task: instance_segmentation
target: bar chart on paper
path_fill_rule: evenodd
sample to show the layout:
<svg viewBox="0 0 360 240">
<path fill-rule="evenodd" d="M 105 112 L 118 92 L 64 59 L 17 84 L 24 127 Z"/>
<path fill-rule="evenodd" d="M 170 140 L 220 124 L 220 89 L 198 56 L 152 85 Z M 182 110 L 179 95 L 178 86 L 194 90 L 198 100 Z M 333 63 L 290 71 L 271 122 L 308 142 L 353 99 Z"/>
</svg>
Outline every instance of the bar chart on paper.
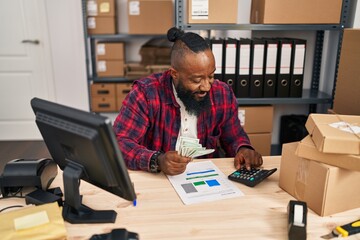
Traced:
<svg viewBox="0 0 360 240">
<path fill-rule="evenodd" d="M 185 205 L 196 203 L 211 201 L 236 197 L 245 195 L 231 182 L 227 178 L 211 161 L 204 161 L 202 162 L 192 162 L 188 164 L 186 169 L 184 173 L 174 176 L 167 176 L 172 185 Z"/>
</svg>

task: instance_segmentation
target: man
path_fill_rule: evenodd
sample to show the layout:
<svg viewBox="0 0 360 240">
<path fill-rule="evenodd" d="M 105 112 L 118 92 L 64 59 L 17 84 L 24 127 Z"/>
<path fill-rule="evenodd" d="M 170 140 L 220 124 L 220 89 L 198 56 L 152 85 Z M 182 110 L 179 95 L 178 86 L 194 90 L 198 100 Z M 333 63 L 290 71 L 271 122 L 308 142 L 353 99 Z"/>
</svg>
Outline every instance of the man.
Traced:
<svg viewBox="0 0 360 240">
<path fill-rule="evenodd" d="M 237 170 L 244 164 L 248 169 L 262 165 L 263 161 L 261 155 L 253 149 L 247 136 L 240 124 L 237 114 L 237 101 L 231 89 L 223 82 L 214 79 L 215 63 L 213 54 L 206 41 L 195 33 L 185 33 L 177 28 L 173 28 L 168 31 L 168 39 L 174 43 L 171 54 L 171 68 L 167 71 L 149 76 L 134 82 L 133 88 L 124 101 L 121 110 L 114 123 L 114 128 L 119 146 L 128 168 L 156 172 L 161 171 L 169 175 L 175 175 L 184 172 L 187 164 L 193 159 L 182 156 L 178 152 L 180 137 L 190 137 L 200 139 L 201 144 L 208 149 L 216 149 L 213 153 L 207 155 L 206 157 L 211 158 L 219 157 L 218 143 L 224 151 L 227 157 L 234 157 L 234 165 Z"/>
</svg>

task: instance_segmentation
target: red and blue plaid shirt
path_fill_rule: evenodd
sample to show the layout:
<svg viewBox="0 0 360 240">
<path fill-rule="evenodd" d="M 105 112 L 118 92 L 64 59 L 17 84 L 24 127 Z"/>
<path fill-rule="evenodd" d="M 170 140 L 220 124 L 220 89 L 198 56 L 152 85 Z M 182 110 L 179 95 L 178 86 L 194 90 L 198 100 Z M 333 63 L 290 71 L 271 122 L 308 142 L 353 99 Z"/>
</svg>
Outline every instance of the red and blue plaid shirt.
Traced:
<svg viewBox="0 0 360 240">
<path fill-rule="evenodd" d="M 145 78 L 135 81 L 132 90 L 123 102 L 121 110 L 115 121 L 113 126 L 121 152 L 128 168 L 135 170 L 149 170 L 149 164 L 151 156 L 157 151 L 161 151 L 166 152 L 170 150 L 174 150 L 178 137 L 181 121 L 180 107 L 175 98 L 172 86 L 172 79 L 169 71 L 162 73 L 157 73 Z M 210 91 L 211 107 L 210 111 L 205 111 L 198 116 L 197 127 L 197 133 L 201 144 L 208 149 L 215 149 L 214 153 L 204 156 L 210 158 L 219 157 L 218 142 L 226 153 L 226 156 L 233 157 L 241 146 L 247 146 L 251 147 L 249 139 L 247 135 L 241 126 L 238 118 L 237 109 L 237 101 L 231 89 L 227 84 L 215 79 Z"/>
</svg>

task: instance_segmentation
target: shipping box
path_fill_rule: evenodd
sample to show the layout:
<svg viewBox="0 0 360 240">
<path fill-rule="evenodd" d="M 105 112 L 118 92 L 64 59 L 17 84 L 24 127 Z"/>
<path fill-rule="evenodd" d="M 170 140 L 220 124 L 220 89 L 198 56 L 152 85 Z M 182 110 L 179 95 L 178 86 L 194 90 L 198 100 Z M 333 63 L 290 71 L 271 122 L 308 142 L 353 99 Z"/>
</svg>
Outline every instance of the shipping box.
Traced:
<svg viewBox="0 0 360 240">
<path fill-rule="evenodd" d="M 323 153 L 318 150 L 315 145 L 310 136 L 308 136 L 301 140 L 297 148 L 296 153 L 297 156 L 308 159 L 313 160 L 331 165 L 346 169 L 360 171 L 360 155 L 341 154 Z"/>
<path fill-rule="evenodd" d="M 359 46 L 360 38 L 360 29 L 345 29 L 342 42 L 341 52 L 339 64 L 338 76 L 336 82 L 333 110 L 338 114 L 355 115 L 360 115 L 360 106 L 359 108 L 360 96 L 359 92 L 360 86 L 360 44 Z"/>
<path fill-rule="evenodd" d="M 116 17 L 88 17 L 87 20 L 87 28 L 88 34 L 114 34 L 116 33 L 115 18 Z"/>
<path fill-rule="evenodd" d="M 353 154 L 360 154 L 360 116 L 348 115 L 324 114 L 310 114 L 306 122 L 305 126 L 308 131 L 318 150 L 325 153 Z"/>
<path fill-rule="evenodd" d="M 109 17 L 113 17 L 116 15 L 115 12 L 115 0 L 87 0 L 87 15 L 90 16 Z"/>
<path fill-rule="evenodd" d="M 199 1 L 187 0 L 188 18 L 188 23 L 200 23 L 205 24 L 203 23 L 216 24 L 236 24 L 237 22 L 238 0 L 211 0 Z"/>
<path fill-rule="evenodd" d="M 360 182 L 360 172 L 356 171 L 352 171 L 321 163 L 296 156 L 295 152 L 299 142 L 292 142 L 294 143 L 283 144 L 282 153 L 279 182 L 279 186 L 298 200 L 307 202 L 308 207 L 320 216 L 325 216 L 360 207 L 360 189 L 356 183 Z"/>
<path fill-rule="evenodd" d="M 174 11 L 175 13 L 173 2 L 172 0 L 128 0 L 128 16 L 129 30 L 129 34 L 166 34 L 169 29 L 174 26 Z"/>
<path fill-rule="evenodd" d="M 273 106 L 242 106 L 238 107 L 238 116 L 243 127 L 247 134 L 254 133 L 270 133 L 272 132 L 273 122 L 273 110 L 274 112 Z"/>
<path fill-rule="evenodd" d="M 261 24 L 339 24 L 341 18 L 342 0 L 304 0 L 300 1 L 296 0 L 252 0 L 250 23 Z"/>
<path fill-rule="evenodd" d="M 97 42 L 96 45 L 96 59 L 99 60 L 123 60 L 125 59 L 124 54 L 124 43 L 120 42 Z"/>
<path fill-rule="evenodd" d="M 270 156 L 271 154 L 271 133 L 257 133 L 255 134 L 248 134 L 251 144 L 255 149 L 258 152 L 263 156 Z"/>
<path fill-rule="evenodd" d="M 100 77 L 122 77 L 125 75 L 124 68 L 124 60 L 101 60 L 97 61 L 97 76 Z"/>
</svg>

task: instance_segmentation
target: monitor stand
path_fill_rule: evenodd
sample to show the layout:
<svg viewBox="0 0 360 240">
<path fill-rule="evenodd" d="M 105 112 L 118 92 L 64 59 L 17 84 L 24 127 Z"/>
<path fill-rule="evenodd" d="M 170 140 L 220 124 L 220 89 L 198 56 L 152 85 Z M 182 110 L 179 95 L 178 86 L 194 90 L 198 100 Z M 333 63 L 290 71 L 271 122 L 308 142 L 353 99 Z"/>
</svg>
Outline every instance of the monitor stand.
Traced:
<svg viewBox="0 0 360 240">
<path fill-rule="evenodd" d="M 82 204 L 82 197 L 79 189 L 81 176 L 82 176 L 84 172 L 82 166 L 70 163 L 64 169 L 63 173 L 64 193 L 65 198 L 62 213 L 63 217 L 67 222 L 76 224 L 81 223 L 115 223 L 117 213 L 112 210 L 94 210 Z"/>
</svg>

